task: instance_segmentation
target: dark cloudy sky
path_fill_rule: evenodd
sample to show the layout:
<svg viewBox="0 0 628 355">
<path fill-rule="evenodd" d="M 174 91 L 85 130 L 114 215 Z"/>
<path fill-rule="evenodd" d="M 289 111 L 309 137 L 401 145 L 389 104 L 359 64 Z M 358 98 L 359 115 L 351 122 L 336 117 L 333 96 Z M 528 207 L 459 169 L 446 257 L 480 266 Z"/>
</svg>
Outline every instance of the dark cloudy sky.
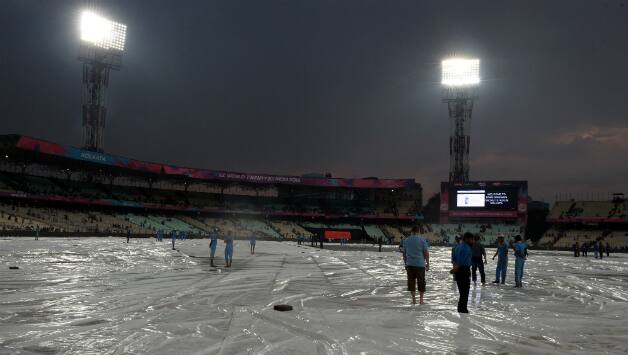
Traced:
<svg viewBox="0 0 628 355">
<path fill-rule="evenodd" d="M 590 194 L 628 190 L 628 6 L 625 0 L 480 1 L 256 0 L 191 1 L 121 0 L 95 2 L 108 16 L 128 25 L 127 49 L 122 70 L 111 75 L 105 151 L 137 158 L 188 166 L 239 171 L 286 174 L 329 171 L 340 177 L 413 177 L 423 184 L 427 194 L 435 192 L 448 171 L 448 121 L 439 83 L 440 59 L 452 53 L 481 57 L 482 84 L 472 123 L 471 179 L 528 179 L 532 197 L 553 200 L 556 192 Z M 80 145 L 80 77 L 78 16 L 84 2 L 55 0 L 0 0 L 0 133 L 20 133 L 72 145 Z"/>
</svg>

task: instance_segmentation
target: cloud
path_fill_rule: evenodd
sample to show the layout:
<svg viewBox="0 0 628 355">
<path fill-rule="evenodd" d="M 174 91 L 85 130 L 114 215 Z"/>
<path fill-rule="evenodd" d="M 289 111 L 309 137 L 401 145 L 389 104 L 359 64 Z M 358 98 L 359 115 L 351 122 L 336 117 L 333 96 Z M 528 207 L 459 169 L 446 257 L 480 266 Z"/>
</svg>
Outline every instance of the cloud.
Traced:
<svg viewBox="0 0 628 355">
<path fill-rule="evenodd" d="M 551 141 L 553 144 L 564 145 L 571 145 L 581 143 L 586 143 L 628 150 L 628 124 L 620 126 L 592 126 L 584 127 L 574 130 L 565 132 L 552 137 Z"/>
</svg>

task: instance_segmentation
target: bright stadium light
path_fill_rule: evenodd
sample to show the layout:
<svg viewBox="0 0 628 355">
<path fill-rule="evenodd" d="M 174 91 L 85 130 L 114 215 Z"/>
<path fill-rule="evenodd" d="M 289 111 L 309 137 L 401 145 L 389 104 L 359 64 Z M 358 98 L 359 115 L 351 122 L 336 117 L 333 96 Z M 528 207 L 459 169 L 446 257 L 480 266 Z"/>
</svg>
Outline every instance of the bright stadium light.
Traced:
<svg viewBox="0 0 628 355">
<path fill-rule="evenodd" d="M 122 65 L 122 56 L 125 48 L 126 32 L 126 25 L 114 22 L 90 10 L 83 10 L 80 15 L 80 36 L 81 42 L 79 60 L 83 62 L 82 95 L 82 134 L 83 148 L 91 151 L 102 152 L 104 148 L 104 132 L 107 119 L 106 96 L 109 80 L 109 74 L 111 70 L 120 70 Z"/>
<path fill-rule="evenodd" d="M 479 66 L 479 59 L 450 58 L 442 61 L 442 84 L 449 87 L 472 86 L 480 83 Z"/>
<path fill-rule="evenodd" d="M 126 32 L 126 25 L 114 22 L 91 11 L 83 11 L 80 20 L 80 24 L 81 40 L 90 43 L 95 46 L 107 50 L 111 49 L 119 51 L 124 51 Z"/>
</svg>

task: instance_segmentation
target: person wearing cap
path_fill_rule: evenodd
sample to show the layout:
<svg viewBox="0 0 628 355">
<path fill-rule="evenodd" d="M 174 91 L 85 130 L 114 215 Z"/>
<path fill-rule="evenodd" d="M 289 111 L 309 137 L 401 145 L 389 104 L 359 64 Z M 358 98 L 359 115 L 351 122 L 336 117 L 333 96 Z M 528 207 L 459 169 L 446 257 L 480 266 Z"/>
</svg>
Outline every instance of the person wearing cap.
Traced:
<svg viewBox="0 0 628 355">
<path fill-rule="evenodd" d="M 505 242 L 503 235 L 499 235 L 498 238 L 497 249 L 492 259 L 494 260 L 497 255 L 498 259 L 496 269 L 496 277 L 494 282 L 492 283 L 499 284 L 499 283 L 503 284 L 505 283 L 508 261 L 508 251 L 510 247 L 510 244 Z"/>
<path fill-rule="evenodd" d="M 429 246 L 425 238 L 419 234 L 421 231 L 421 227 L 417 226 L 413 226 L 409 237 L 405 238 L 403 242 L 403 257 L 407 273 L 407 281 L 408 289 L 411 293 L 412 299 L 412 304 L 416 304 L 416 290 L 418 285 L 418 287 L 420 298 L 419 303 L 424 305 L 424 294 L 426 289 L 425 272 L 429 270 Z"/>
<path fill-rule="evenodd" d="M 515 245 L 513 246 L 514 252 L 515 258 L 516 256 L 515 263 L 515 283 L 516 283 L 515 287 L 520 288 L 522 287 L 522 283 L 523 271 L 526 258 L 527 250 L 526 252 L 527 246 L 522 240 L 521 236 L 517 235 L 515 238 Z"/>
<path fill-rule="evenodd" d="M 454 266 L 451 271 L 455 276 L 456 282 L 460 296 L 459 299 L 457 309 L 459 313 L 469 313 L 467 306 L 470 286 L 471 269 L 472 261 L 472 249 L 474 242 L 474 238 L 473 234 L 466 232 L 461 243 L 454 249 L 453 262 Z"/>
</svg>

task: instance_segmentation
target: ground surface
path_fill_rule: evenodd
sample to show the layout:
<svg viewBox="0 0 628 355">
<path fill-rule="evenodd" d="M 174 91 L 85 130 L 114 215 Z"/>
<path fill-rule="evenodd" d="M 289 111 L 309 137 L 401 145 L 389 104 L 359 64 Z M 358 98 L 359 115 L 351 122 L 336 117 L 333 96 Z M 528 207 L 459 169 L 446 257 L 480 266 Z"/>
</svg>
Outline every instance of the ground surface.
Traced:
<svg viewBox="0 0 628 355">
<path fill-rule="evenodd" d="M 449 249 L 432 248 L 432 269 L 428 274 L 427 305 L 411 307 L 399 254 L 390 249 L 381 253 L 349 247 L 344 250 L 320 250 L 291 243 L 259 242 L 255 256 L 249 256 L 247 241 L 236 241 L 233 269 L 209 269 L 207 240 L 191 240 L 178 243 L 179 252 L 170 250 L 169 243 L 150 240 L 133 240 L 127 245 L 121 238 L 41 239 L 0 238 L 0 353 L 21 354 L 35 353 L 98 354 L 142 353 L 157 354 L 359 354 L 462 353 L 561 354 L 628 353 L 628 256 L 614 256 L 600 260 L 570 257 L 567 253 L 533 252 L 527 263 L 523 289 L 512 288 L 513 260 L 509 269 L 507 286 L 499 287 L 492 285 L 471 289 L 469 316 L 461 316 L 455 312 L 456 290 L 449 273 Z M 292 312 L 275 312 L 271 306 L 284 303 L 295 306 Z M 493 279 L 494 263 L 488 263 L 489 280 Z M 224 246 L 221 242 L 218 255 L 222 257 Z M 9 266 L 19 266 L 20 270 L 9 270 Z"/>
</svg>

